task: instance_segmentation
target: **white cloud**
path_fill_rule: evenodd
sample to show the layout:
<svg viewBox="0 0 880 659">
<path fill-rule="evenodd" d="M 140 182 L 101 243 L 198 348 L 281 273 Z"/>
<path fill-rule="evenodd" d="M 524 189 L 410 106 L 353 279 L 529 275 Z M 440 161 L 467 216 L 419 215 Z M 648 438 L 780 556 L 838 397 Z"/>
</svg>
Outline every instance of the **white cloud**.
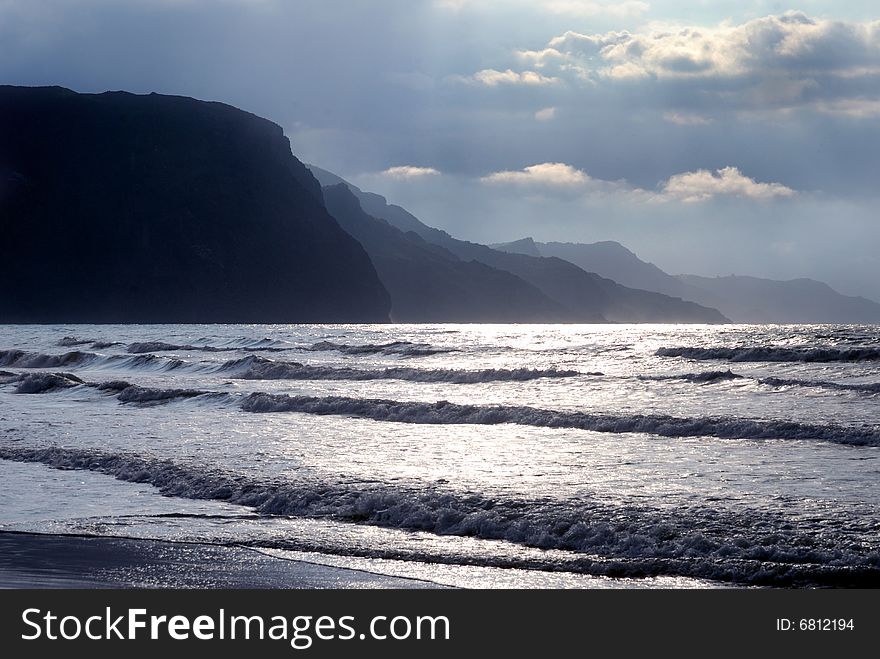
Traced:
<svg viewBox="0 0 880 659">
<path fill-rule="evenodd" d="M 880 102 L 880 21 L 854 22 L 811 17 L 793 10 L 780 15 L 763 17 L 737 24 L 725 22 L 710 27 L 650 23 L 635 31 L 613 31 L 593 34 L 568 31 L 549 40 L 542 49 L 512 51 L 518 64 L 538 70 L 544 78 L 568 82 L 575 88 L 585 85 L 624 83 L 632 85 L 641 80 L 648 84 L 669 86 L 674 90 L 665 96 L 669 122 L 692 125 L 699 122 L 698 115 L 708 120 L 713 111 L 746 110 L 788 111 L 801 108 L 840 116 L 877 117 L 876 105 Z M 699 104 L 702 110 L 687 112 Z"/>
<path fill-rule="evenodd" d="M 563 163 L 542 163 L 526 167 L 521 170 L 495 172 L 480 179 L 483 183 L 498 184 L 509 184 L 535 186 L 572 187 L 587 184 L 591 179 L 585 172 Z"/>
<path fill-rule="evenodd" d="M 729 76 L 783 71 L 800 73 L 821 72 L 843 73 L 880 63 L 880 22 L 856 23 L 811 18 L 800 12 L 788 12 L 781 15 L 758 18 L 739 25 L 723 24 L 713 27 L 699 27 L 658 25 L 638 33 L 618 32 L 591 35 L 568 32 L 551 40 L 547 46 L 572 57 L 596 57 L 595 66 L 601 74 L 612 77 L 655 76 L 659 78 Z"/>
<path fill-rule="evenodd" d="M 391 167 L 379 173 L 385 177 L 397 180 L 409 180 L 422 178 L 439 175 L 440 173 L 437 169 L 429 167 L 421 167 L 409 165 Z"/>
<path fill-rule="evenodd" d="M 535 119 L 543 122 L 554 120 L 556 112 L 556 107 L 546 107 L 535 112 Z"/>
<path fill-rule="evenodd" d="M 556 162 L 536 164 L 520 170 L 499 171 L 483 177 L 479 181 L 488 184 L 503 184 L 531 188 L 555 189 L 590 197 L 602 197 L 615 196 L 623 201 L 637 204 L 667 202 L 679 202 L 690 203 L 706 201 L 716 197 L 736 197 L 754 201 L 765 201 L 796 196 L 795 191 L 779 183 L 762 183 L 743 175 L 738 168 L 729 166 L 715 171 L 699 170 L 674 175 L 659 185 L 657 191 L 651 191 L 630 185 L 625 181 L 611 181 L 593 178 L 585 172 L 570 165 Z"/>
<path fill-rule="evenodd" d="M 795 196 L 795 191 L 779 183 L 762 183 L 743 175 L 737 167 L 726 167 L 715 171 L 701 170 L 674 175 L 662 186 L 661 200 L 676 200 L 688 203 L 706 201 L 717 196 L 731 196 L 757 200 L 768 200 Z"/>
<path fill-rule="evenodd" d="M 663 118 L 666 122 L 678 125 L 685 126 L 707 125 L 712 123 L 712 119 L 695 113 L 675 112 L 665 112 Z"/>
<path fill-rule="evenodd" d="M 503 85 L 516 85 L 537 86 L 555 84 L 561 81 L 559 78 L 545 76 L 535 71 L 530 71 L 516 72 L 511 69 L 500 71 L 493 69 L 483 69 L 472 76 L 463 78 L 464 81 L 492 87 Z"/>
<path fill-rule="evenodd" d="M 567 56 L 555 48 L 549 47 L 538 51 L 534 50 L 523 50 L 515 51 L 515 55 L 520 61 L 538 68 L 542 68 L 553 62 L 559 62 L 567 59 Z"/>
</svg>

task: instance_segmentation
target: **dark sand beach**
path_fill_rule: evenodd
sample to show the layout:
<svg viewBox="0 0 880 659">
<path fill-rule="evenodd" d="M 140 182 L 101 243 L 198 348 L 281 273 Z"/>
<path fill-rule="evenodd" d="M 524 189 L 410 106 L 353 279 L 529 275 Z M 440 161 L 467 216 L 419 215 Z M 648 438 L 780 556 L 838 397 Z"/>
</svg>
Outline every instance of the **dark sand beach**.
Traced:
<svg viewBox="0 0 880 659">
<path fill-rule="evenodd" d="M 313 588 L 414 588 L 437 587 L 429 582 L 400 578 L 271 557 L 250 549 L 202 544 L 130 539 L 0 532 L 0 588 Z"/>
</svg>

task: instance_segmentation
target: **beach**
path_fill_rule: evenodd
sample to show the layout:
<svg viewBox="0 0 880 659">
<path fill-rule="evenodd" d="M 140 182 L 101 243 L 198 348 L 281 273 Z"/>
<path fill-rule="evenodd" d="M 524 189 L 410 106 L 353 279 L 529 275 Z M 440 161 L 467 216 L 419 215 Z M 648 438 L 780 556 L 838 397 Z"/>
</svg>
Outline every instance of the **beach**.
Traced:
<svg viewBox="0 0 880 659">
<path fill-rule="evenodd" d="M 438 586 L 428 582 L 271 557 L 254 550 L 203 544 L 120 538 L 111 538 L 0 532 L 0 588 L 172 588 L 253 589 L 276 588 L 318 589 L 385 588 L 429 588 Z"/>
</svg>

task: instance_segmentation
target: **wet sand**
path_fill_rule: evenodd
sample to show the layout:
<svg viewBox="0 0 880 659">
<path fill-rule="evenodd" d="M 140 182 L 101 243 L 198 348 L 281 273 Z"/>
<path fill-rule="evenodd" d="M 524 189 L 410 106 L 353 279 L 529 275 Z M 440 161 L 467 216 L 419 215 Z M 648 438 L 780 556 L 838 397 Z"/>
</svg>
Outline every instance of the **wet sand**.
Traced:
<svg viewBox="0 0 880 659">
<path fill-rule="evenodd" d="M 430 582 L 401 578 L 272 557 L 246 548 L 132 539 L 0 532 L 0 588 L 296 588 L 309 589 L 332 588 L 348 589 L 367 588 L 416 588 L 437 587 Z"/>
</svg>

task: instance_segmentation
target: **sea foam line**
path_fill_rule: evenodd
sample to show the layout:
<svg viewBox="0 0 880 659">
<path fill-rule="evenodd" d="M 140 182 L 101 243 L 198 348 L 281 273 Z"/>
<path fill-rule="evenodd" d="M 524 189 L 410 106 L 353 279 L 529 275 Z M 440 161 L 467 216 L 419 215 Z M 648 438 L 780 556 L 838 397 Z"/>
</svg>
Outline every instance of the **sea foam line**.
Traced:
<svg viewBox="0 0 880 659">
<path fill-rule="evenodd" d="M 711 437 L 726 439 L 760 440 L 771 439 L 812 440 L 857 446 L 880 446 L 880 427 L 872 425 L 846 426 L 831 424 L 824 425 L 778 420 L 759 420 L 725 417 L 679 417 L 655 414 L 620 415 L 551 410 L 525 406 L 490 405 L 486 406 L 453 403 L 446 401 L 431 402 L 403 401 L 335 396 L 319 397 L 254 392 L 244 396 L 222 392 L 172 388 L 145 388 L 123 381 L 79 384 L 82 380 L 73 381 L 64 374 L 39 373 L 26 375 L 18 386 L 27 388 L 17 393 L 45 393 L 73 386 L 91 386 L 115 395 L 124 403 L 156 405 L 189 398 L 212 398 L 219 403 L 236 402 L 243 411 L 253 413 L 280 413 L 291 412 L 327 416 L 331 415 L 361 418 L 384 422 L 445 425 L 455 424 L 474 425 L 514 424 L 555 429 L 574 429 L 611 434 L 638 433 L 672 438 Z"/>
<path fill-rule="evenodd" d="M 303 481 L 267 481 L 138 455 L 56 447 L 32 448 L 0 445 L 0 459 L 41 463 L 54 468 L 88 470 L 112 476 L 123 481 L 152 484 L 166 495 L 197 499 L 213 499 L 250 507 L 263 514 L 321 518 L 439 534 L 498 540 L 544 549 L 564 550 L 590 555 L 560 564 L 564 568 L 586 573 L 638 577 L 668 574 L 764 585 L 864 585 L 880 583 L 880 556 L 875 548 L 859 539 L 865 531 L 863 521 L 843 518 L 831 533 L 824 525 L 794 526 L 768 512 L 717 510 L 694 506 L 663 511 L 637 505 L 612 505 L 587 499 L 550 501 L 493 499 L 481 494 L 442 490 L 430 485 L 417 487 L 371 483 L 342 483 Z M 554 570 L 552 557 L 546 562 L 520 566 Z M 470 563 L 494 564 L 492 557 L 470 556 Z M 262 545 L 297 548 L 283 539 Z"/>
<path fill-rule="evenodd" d="M 576 370 L 551 368 L 541 369 L 524 368 L 506 369 L 459 369 L 392 367 L 377 369 L 309 365 L 298 362 L 272 360 L 258 355 L 253 355 L 219 364 L 191 362 L 172 357 L 149 354 L 107 355 L 77 351 L 54 355 L 14 350 L 0 351 L 0 365 L 27 369 L 67 367 L 82 367 L 161 371 L 183 370 L 208 374 L 221 374 L 234 378 L 253 380 L 359 381 L 382 380 L 400 380 L 427 383 L 466 384 L 507 381 L 521 382 L 545 378 L 567 378 L 579 376 L 602 376 L 596 372 L 582 373 Z"/>
<path fill-rule="evenodd" d="M 820 348 L 802 347 L 752 346 L 750 347 L 664 347 L 657 350 L 656 355 L 664 357 L 682 357 L 695 360 L 724 360 L 734 362 L 851 362 L 880 360 L 880 348 L 861 347 L 845 348 L 824 347 Z"/>
<path fill-rule="evenodd" d="M 526 381 L 544 378 L 567 378 L 582 375 L 603 375 L 599 373 L 583 374 L 575 370 L 551 368 L 545 369 L 520 368 L 514 369 L 428 369 L 400 367 L 369 369 L 308 365 L 297 362 L 276 361 L 257 356 L 251 356 L 227 362 L 217 370 L 237 378 L 253 380 L 342 380 L 363 381 L 392 379 L 428 383 L 469 384 L 503 381 Z"/>
<path fill-rule="evenodd" d="M 548 428 L 568 428 L 604 433 L 639 433 L 668 437 L 714 437 L 724 439 L 788 439 L 815 440 L 859 446 L 880 446 L 880 429 L 875 426 L 854 427 L 835 425 L 823 425 L 777 420 L 755 420 L 721 417 L 705 417 L 689 418 L 664 415 L 617 415 L 556 411 L 524 406 L 490 406 L 464 405 L 442 401 L 434 403 L 340 397 L 293 396 L 258 392 L 249 394 L 240 405 L 244 411 L 257 413 L 294 412 L 322 415 L 340 415 L 371 419 L 377 421 L 422 424 L 462 424 L 493 425 L 509 423 Z"/>
</svg>

